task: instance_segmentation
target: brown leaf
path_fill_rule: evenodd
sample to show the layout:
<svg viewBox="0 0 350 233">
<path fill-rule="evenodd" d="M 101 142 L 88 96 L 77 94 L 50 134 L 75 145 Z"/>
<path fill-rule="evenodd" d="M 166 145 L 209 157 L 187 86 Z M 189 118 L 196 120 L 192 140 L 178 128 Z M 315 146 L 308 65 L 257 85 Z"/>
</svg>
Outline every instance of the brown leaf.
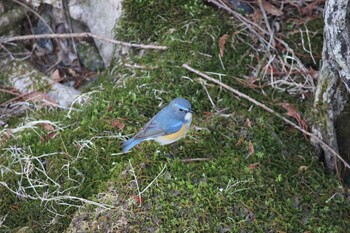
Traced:
<svg viewBox="0 0 350 233">
<path fill-rule="evenodd" d="M 57 132 L 51 132 L 46 136 L 51 139 L 52 139 L 56 137 L 57 136 Z"/>
<path fill-rule="evenodd" d="M 253 154 L 254 154 L 255 151 L 253 143 L 252 144 L 251 140 L 249 140 L 249 144 L 248 151 L 249 152 L 247 156 L 245 157 L 247 158 L 251 156 Z"/>
<path fill-rule="evenodd" d="M 41 124 L 45 130 L 50 131 L 54 131 L 55 129 L 55 128 L 52 124 L 44 123 L 42 124 Z"/>
<path fill-rule="evenodd" d="M 132 196 L 133 199 L 139 204 L 143 203 L 143 199 L 139 196 Z"/>
<path fill-rule="evenodd" d="M 247 118 L 245 123 L 247 124 L 245 125 L 251 129 L 252 129 L 252 121 L 248 118 Z"/>
<path fill-rule="evenodd" d="M 114 119 L 116 120 L 112 120 L 111 124 L 113 127 L 117 127 L 119 130 L 123 130 L 125 126 L 125 125 L 122 121 L 122 119 Z"/>
<path fill-rule="evenodd" d="M 254 169 L 258 167 L 259 165 L 259 163 L 255 163 L 248 165 L 249 170 L 250 169 Z"/>
<path fill-rule="evenodd" d="M 224 49 L 227 39 L 229 36 L 228 34 L 224 34 L 219 40 L 218 45 L 219 43 L 220 52 L 220 56 L 223 57 L 224 53 Z"/>
<path fill-rule="evenodd" d="M 281 105 L 286 111 L 287 109 L 287 115 L 293 117 L 298 122 L 299 126 L 305 130 L 309 129 L 308 128 L 308 124 L 302 119 L 301 115 L 297 110 L 295 106 L 295 105 L 288 103 L 282 103 Z"/>
<path fill-rule="evenodd" d="M 252 21 L 255 23 L 257 23 L 261 20 L 262 16 L 262 12 L 260 11 L 254 11 L 254 14 L 252 16 Z"/>
<path fill-rule="evenodd" d="M 237 147 L 238 147 L 243 144 L 245 140 L 245 136 L 243 134 L 235 145 Z"/>
<path fill-rule="evenodd" d="M 54 82 L 58 83 L 62 81 L 62 78 L 58 69 L 57 69 L 51 74 L 51 78 Z"/>
<path fill-rule="evenodd" d="M 275 6 L 264 0 L 261 0 L 262 6 L 266 12 L 267 12 L 272 15 L 276 16 L 280 16 L 283 15 L 283 12 L 279 9 L 275 7 Z"/>
</svg>

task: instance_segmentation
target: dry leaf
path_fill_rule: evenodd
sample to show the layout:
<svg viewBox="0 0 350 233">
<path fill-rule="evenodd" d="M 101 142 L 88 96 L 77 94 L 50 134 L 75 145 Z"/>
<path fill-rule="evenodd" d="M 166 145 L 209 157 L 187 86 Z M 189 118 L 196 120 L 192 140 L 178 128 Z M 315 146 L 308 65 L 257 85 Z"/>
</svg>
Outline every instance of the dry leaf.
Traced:
<svg viewBox="0 0 350 233">
<path fill-rule="evenodd" d="M 261 0 L 262 6 L 266 12 L 267 12 L 272 15 L 276 16 L 280 16 L 283 15 L 283 12 L 279 9 L 275 7 L 275 6 L 264 0 Z"/>
<path fill-rule="evenodd" d="M 253 154 L 254 154 L 255 151 L 253 143 L 252 144 L 251 140 L 249 140 L 249 144 L 248 151 L 249 152 L 247 156 L 245 157 L 247 158 L 251 156 Z"/>
<path fill-rule="evenodd" d="M 219 43 L 220 52 L 220 56 L 223 57 L 224 53 L 224 49 L 227 39 L 229 36 L 228 34 L 224 34 L 219 40 L 218 45 Z"/>
<path fill-rule="evenodd" d="M 256 10 L 252 16 L 252 20 L 254 23 L 258 23 L 262 18 L 262 13 L 263 12 L 259 11 Z"/>
<path fill-rule="evenodd" d="M 141 197 L 139 196 L 132 196 L 133 199 L 139 204 L 143 203 L 143 201 Z"/>
<path fill-rule="evenodd" d="M 54 131 L 55 129 L 55 128 L 52 124 L 44 123 L 42 124 L 41 124 L 45 130 L 50 131 Z"/>
<path fill-rule="evenodd" d="M 47 136 L 48 138 L 53 139 L 58 135 L 57 132 L 50 132 Z"/>
<path fill-rule="evenodd" d="M 299 10 L 303 13 L 301 14 L 305 14 L 311 16 L 316 9 L 317 11 L 317 9 L 320 4 L 324 4 L 324 0 L 318 0 L 311 2 L 312 3 L 306 5 L 306 7 L 303 7 Z"/>
<path fill-rule="evenodd" d="M 251 130 L 252 128 L 252 122 L 248 117 L 246 120 L 246 126 L 250 128 Z"/>
<path fill-rule="evenodd" d="M 57 69 L 51 74 L 51 78 L 54 82 L 58 83 L 62 81 L 62 78 L 60 74 L 58 69 Z"/>
<path fill-rule="evenodd" d="M 293 117 L 298 122 L 299 126 L 305 130 L 309 129 L 308 128 L 308 125 L 302 118 L 300 113 L 298 113 L 296 108 L 295 105 L 288 103 L 282 103 L 281 105 L 286 111 L 287 109 L 287 115 Z M 305 136 L 306 138 L 306 135 Z"/>
<path fill-rule="evenodd" d="M 243 134 L 235 145 L 237 147 L 238 147 L 243 144 L 245 140 L 245 136 Z"/>
<path fill-rule="evenodd" d="M 113 127 L 117 127 L 119 130 L 123 130 L 125 126 L 125 125 L 122 121 L 121 119 L 114 119 L 116 120 L 112 120 L 111 124 Z"/>
<path fill-rule="evenodd" d="M 249 170 L 250 169 L 254 169 L 258 167 L 259 165 L 259 163 L 255 163 L 248 165 Z"/>
</svg>

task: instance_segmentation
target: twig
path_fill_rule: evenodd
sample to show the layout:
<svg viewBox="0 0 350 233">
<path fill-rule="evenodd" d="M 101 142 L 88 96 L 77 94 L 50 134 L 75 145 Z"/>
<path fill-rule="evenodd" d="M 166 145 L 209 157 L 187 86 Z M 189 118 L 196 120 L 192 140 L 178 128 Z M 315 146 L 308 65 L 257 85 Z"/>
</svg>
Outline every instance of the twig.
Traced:
<svg viewBox="0 0 350 233">
<path fill-rule="evenodd" d="M 96 39 L 123 46 L 136 48 L 147 49 L 153 49 L 166 50 L 167 46 L 146 45 L 129 43 L 107 38 L 102 36 L 87 32 L 83 32 L 85 33 L 72 33 L 54 34 L 50 34 L 28 35 L 20 36 L 8 37 L 4 37 L 0 39 L 0 43 L 5 43 L 15 41 L 34 39 L 40 39 L 47 38 L 51 39 L 58 38 L 62 39 L 63 38 L 80 38 L 91 37 Z"/>
<path fill-rule="evenodd" d="M 209 100 L 210 101 L 212 105 L 215 110 L 217 109 L 216 106 L 216 105 L 213 101 L 206 87 L 206 81 L 200 78 L 198 80 L 200 84 L 201 84 L 207 95 Z"/>
<path fill-rule="evenodd" d="M 314 64 L 317 64 L 315 60 L 312 52 L 312 48 L 310 38 L 308 29 L 305 24 L 305 29 L 307 40 L 308 45 L 309 49 L 306 49 L 303 35 L 303 31 L 299 28 L 300 33 L 301 37 L 302 46 L 304 51 L 310 54 L 310 58 L 311 57 Z"/>
<path fill-rule="evenodd" d="M 96 90 L 94 91 L 88 92 L 78 96 L 71 104 L 71 105 L 67 114 L 67 117 L 70 118 L 72 117 L 70 115 L 73 109 L 73 105 L 77 102 L 79 103 L 83 102 L 91 96 L 89 95 L 95 94 L 93 93 L 101 92 Z"/>
<path fill-rule="evenodd" d="M 131 175 L 134 177 L 134 182 L 135 182 L 138 194 L 139 206 L 141 206 L 142 202 L 141 203 L 142 198 L 141 200 L 141 194 L 139 186 L 137 177 L 134 169 L 130 160 L 129 158 L 129 163 Z"/>
<path fill-rule="evenodd" d="M 7 213 L 5 216 L 1 216 L 0 219 L 0 228 L 1 228 L 3 223 L 6 219 L 8 215 Z"/>
<path fill-rule="evenodd" d="M 15 97 L 2 103 L 0 103 L 0 107 L 5 106 L 11 103 L 19 100 L 23 98 L 27 98 L 26 97 L 31 95 L 35 93 L 34 91 L 32 92 L 26 93 L 18 95 Z"/>
<path fill-rule="evenodd" d="M 139 205 L 141 206 L 142 202 L 141 201 L 141 196 L 144 192 L 148 190 L 148 189 L 158 178 L 164 171 L 166 169 L 166 165 L 165 164 L 163 168 L 160 172 L 147 186 L 147 187 L 140 191 L 140 186 L 139 186 L 137 177 L 134 169 L 132 165 L 130 159 L 129 162 L 131 175 L 134 177 L 134 181 L 135 181 L 138 194 Z"/>
<path fill-rule="evenodd" d="M 212 159 L 209 158 L 189 158 L 185 159 L 180 160 L 185 163 L 194 162 L 208 161 Z"/>
<path fill-rule="evenodd" d="M 274 33 L 271 28 L 270 25 L 269 21 L 267 17 L 266 12 L 263 6 L 262 5 L 262 1 L 260 0 L 258 0 L 258 2 L 260 9 L 263 14 L 263 19 L 264 17 L 265 24 L 269 33 L 270 38 L 269 41 L 268 46 L 266 50 L 268 53 L 269 51 L 270 46 L 275 47 L 274 34 Z"/>
<path fill-rule="evenodd" d="M 41 20 L 42 20 L 42 21 L 49 30 L 53 33 L 53 31 L 49 24 L 48 24 L 44 18 L 30 7 L 25 4 L 21 2 L 16 0 L 11 0 L 14 2 L 20 5 L 30 11 L 34 14 Z"/>
<path fill-rule="evenodd" d="M 139 194 L 141 195 L 142 194 L 146 191 L 147 191 L 147 190 L 158 178 L 164 171 L 166 169 L 166 165 L 165 164 L 163 168 L 158 175 L 148 184 L 146 188 L 142 190 Z"/>
<path fill-rule="evenodd" d="M 333 194 L 330 198 L 325 201 L 325 203 L 328 203 L 338 195 L 343 199 L 344 199 L 344 196 L 340 193 L 337 192 Z"/>
<path fill-rule="evenodd" d="M 342 161 L 345 166 L 345 167 L 350 168 L 350 165 L 332 148 L 327 144 L 321 140 L 321 139 L 309 132 L 305 130 L 280 114 L 276 112 L 272 109 L 252 98 L 247 95 L 242 93 L 235 89 L 199 71 L 193 68 L 186 64 L 184 64 L 181 66 L 192 72 L 202 77 L 219 85 L 227 90 L 228 90 L 238 96 L 245 99 L 266 111 L 270 113 L 283 120 L 283 121 L 297 129 L 303 133 L 309 136 L 318 142 L 323 145 L 335 156 L 341 161 Z"/>
<path fill-rule="evenodd" d="M 54 126 L 55 128 L 59 130 L 64 130 L 55 123 L 48 120 L 37 120 L 39 121 L 34 121 L 30 122 L 25 125 L 16 128 L 10 129 L 5 129 L 0 131 L 0 135 L 5 135 L 10 133 L 13 134 L 20 132 L 26 129 L 31 129 L 33 130 L 38 127 L 35 125 L 48 124 Z"/>
<path fill-rule="evenodd" d="M 15 96 L 19 95 L 19 93 L 14 91 L 4 89 L 0 88 L 0 92 L 2 92 L 7 93 L 13 95 L 17 95 Z"/>
<path fill-rule="evenodd" d="M 147 69 L 145 70 L 149 69 L 152 70 L 160 68 L 157 66 L 148 66 L 136 64 L 133 64 L 125 63 L 124 66 L 129 68 L 142 69 Z"/>
</svg>

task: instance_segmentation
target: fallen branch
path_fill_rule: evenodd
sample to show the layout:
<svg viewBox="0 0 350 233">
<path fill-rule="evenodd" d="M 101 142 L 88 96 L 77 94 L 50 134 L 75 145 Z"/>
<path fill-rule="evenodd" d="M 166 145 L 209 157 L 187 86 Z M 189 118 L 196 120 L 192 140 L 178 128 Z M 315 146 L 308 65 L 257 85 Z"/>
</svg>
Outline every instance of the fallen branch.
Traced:
<svg viewBox="0 0 350 233">
<path fill-rule="evenodd" d="M 303 133 L 309 136 L 321 144 L 326 148 L 344 164 L 344 166 L 350 169 L 350 165 L 333 149 L 319 138 L 304 129 L 283 116 L 272 109 L 254 99 L 247 95 L 242 93 L 235 89 L 225 84 L 220 81 L 209 76 L 193 68 L 186 64 L 184 64 L 181 66 L 192 72 L 222 87 L 240 97 L 245 99 L 259 107 L 270 113 L 283 120 L 283 121 L 297 129 Z"/>
<path fill-rule="evenodd" d="M 145 49 L 153 49 L 166 50 L 167 46 L 146 45 L 129 43 L 107 38 L 102 36 L 87 32 L 83 32 L 85 33 L 77 33 L 55 34 L 49 34 L 27 35 L 20 36 L 6 37 L 2 37 L 0 40 L 0 44 L 15 41 L 34 39 L 52 39 L 73 38 L 80 38 L 91 37 L 95 39 L 100 40 L 118 45 L 129 47 Z"/>
</svg>

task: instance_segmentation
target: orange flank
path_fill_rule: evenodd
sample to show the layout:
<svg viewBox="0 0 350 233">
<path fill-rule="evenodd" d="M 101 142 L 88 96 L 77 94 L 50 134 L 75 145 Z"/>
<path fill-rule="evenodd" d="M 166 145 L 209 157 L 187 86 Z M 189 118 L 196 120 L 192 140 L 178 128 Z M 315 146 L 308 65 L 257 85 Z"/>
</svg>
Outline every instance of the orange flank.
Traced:
<svg viewBox="0 0 350 233">
<path fill-rule="evenodd" d="M 163 136 L 158 137 L 156 140 L 157 141 L 162 145 L 169 144 L 185 136 L 186 133 L 188 129 L 186 125 L 187 124 L 183 124 L 181 128 L 178 132 L 171 134 L 170 134 Z"/>
</svg>

